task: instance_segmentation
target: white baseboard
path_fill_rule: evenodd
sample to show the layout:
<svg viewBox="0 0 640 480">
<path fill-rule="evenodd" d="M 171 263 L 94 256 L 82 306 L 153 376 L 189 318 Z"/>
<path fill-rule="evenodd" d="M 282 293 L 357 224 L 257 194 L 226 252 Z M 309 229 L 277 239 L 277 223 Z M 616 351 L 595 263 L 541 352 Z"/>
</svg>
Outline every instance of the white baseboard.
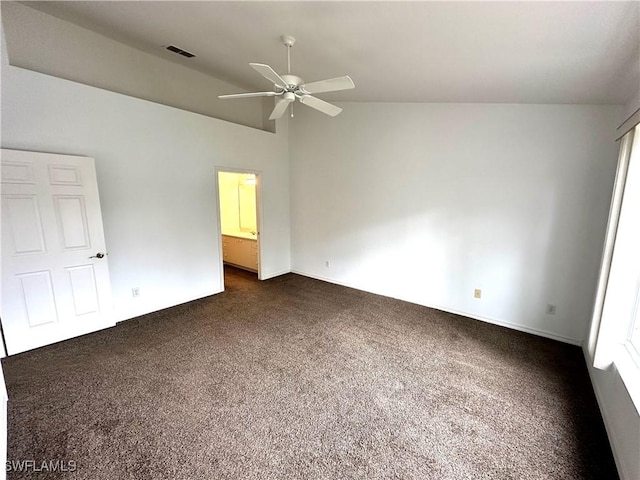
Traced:
<svg viewBox="0 0 640 480">
<path fill-rule="evenodd" d="M 116 317 L 117 319 L 115 323 L 119 323 L 123 321 L 130 320 L 145 315 L 163 310 L 203 298 L 221 293 L 225 290 L 223 289 L 215 291 L 206 292 L 193 296 L 189 296 L 173 300 L 169 303 L 154 306 L 150 309 L 148 308 L 144 308 L 139 311 L 129 312 Z"/>
<path fill-rule="evenodd" d="M 130 311 L 116 315 L 116 319 L 115 323 L 118 323 L 136 318 L 141 316 L 159 311 L 176 306 L 200 299 L 209 296 L 215 295 L 224 292 L 224 287 L 223 289 L 198 294 L 195 296 L 189 296 L 170 301 L 172 302 L 152 306 L 152 308 L 145 307 L 143 306 L 140 310 L 134 311 Z M 265 280 L 285 274 L 290 273 L 290 270 L 285 270 L 283 271 L 269 274 L 263 277 L 261 280 Z"/>
<path fill-rule="evenodd" d="M 266 280 L 280 276 L 292 272 L 289 270 L 285 270 L 278 272 L 274 273 L 270 273 L 262 276 L 263 277 L 259 280 Z"/>
<path fill-rule="evenodd" d="M 507 321 L 497 319 L 489 317 L 485 317 L 475 314 L 463 312 L 435 305 L 423 305 L 425 306 L 446 312 L 467 317 L 484 322 L 516 330 L 551 339 L 576 346 L 582 346 L 582 341 L 543 330 L 525 326 Z"/>
<path fill-rule="evenodd" d="M 616 448 L 617 441 L 613 429 L 610 424 L 609 415 L 599 387 L 597 382 L 594 381 L 591 365 L 592 361 L 588 352 L 587 346 L 583 344 L 582 349 L 592 387 L 594 391 L 605 428 L 616 466 L 621 480 L 631 480 L 631 476 L 624 470 L 624 464 L 619 457 L 619 453 Z"/>
<path fill-rule="evenodd" d="M 575 339 L 550 332 L 518 324 L 503 320 L 481 316 L 476 314 L 455 310 L 450 308 L 437 305 L 414 302 L 403 298 L 394 297 L 377 292 L 373 292 L 329 278 L 314 274 L 297 270 L 292 270 L 293 273 L 323 281 L 375 294 L 397 299 L 429 308 L 470 318 L 492 324 L 497 325 L 551 339 L 577 346 L 582 346 L 582 340 Z"/>
</svg>

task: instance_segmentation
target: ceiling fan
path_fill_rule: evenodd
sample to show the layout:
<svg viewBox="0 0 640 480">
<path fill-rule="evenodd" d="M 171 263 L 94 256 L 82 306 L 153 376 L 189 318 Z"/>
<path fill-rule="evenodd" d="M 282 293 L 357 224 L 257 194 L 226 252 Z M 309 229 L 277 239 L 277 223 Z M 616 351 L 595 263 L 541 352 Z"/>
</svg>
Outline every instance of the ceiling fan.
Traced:
<svg viewBox="0 0 640 480">
<path fill-rule="evenodd" d="M 297 97 L 301 103 L 333 117 L 339 114 L 343 109 L 311 95 L 314 94 L 355 88 L 355 84 L 349 76 L 345 76 L 308 83 L 304 83 L 303 79 L 290 73 L 290 50 L 295 42 L 295 37 L 285 35 L 281 37 L 282 41 L 287 48 L 287 55 L 288 69 L 286 75 L 279 75 L 269 65 L 256 63 L 249 63 L 255 70 L 274 84 L 274 91 L 219 95 L 219 99 L 258 97 L 272 97 L 281 96 L 270 116 L 270 120 L 278 119 L 283 115 L 290 103 L 292 104 Z M 290 115 L 293 116 L 293 104 Z"/>
</svg>

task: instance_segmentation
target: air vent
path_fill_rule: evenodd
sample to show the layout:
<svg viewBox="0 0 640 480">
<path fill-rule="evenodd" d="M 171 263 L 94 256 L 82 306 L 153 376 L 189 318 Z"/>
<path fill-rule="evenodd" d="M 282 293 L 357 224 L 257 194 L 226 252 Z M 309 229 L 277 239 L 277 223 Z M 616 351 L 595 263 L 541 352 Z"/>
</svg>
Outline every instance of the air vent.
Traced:
<svg viewBox="0 0 640 480">
<path fill-rule="evenodd" d="M 181 49 L 173 45 L 170 45 L 166 47 L 166 49 L 175 53 L 177 53 L 186 57 L 189 58 L 195 57 L 195 55 L 187 51 Z"/>
</svg>

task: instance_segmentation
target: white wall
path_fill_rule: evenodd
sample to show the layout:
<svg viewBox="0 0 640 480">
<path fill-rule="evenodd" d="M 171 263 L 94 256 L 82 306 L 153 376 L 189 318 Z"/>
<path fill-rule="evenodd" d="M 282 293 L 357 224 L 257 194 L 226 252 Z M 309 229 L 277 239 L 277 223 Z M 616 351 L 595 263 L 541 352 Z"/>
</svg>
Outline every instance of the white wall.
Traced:
<svg viewBox="0 0 640 480">
<path fill-rule="evenodd" d="M 345 103 L 342 115 L 332 119 L 304 107 L 297 110 L 291 129 L 292 268 L 296 272 L 349 286 L 455 312 L 577 344 L 583 341 L 590 318 L 618 151 L 611 134 L 619 115 L 620 107 L 558 105 L 387 104 Z M 544 314 L 547 303 L 558 307 L 555 315 Z M 473 299 L 474 288 L 482 288 L 482 300 Z"/>
<path fill-rule="evenodd" d="M 224 166 L 261 171 L 263 208 L 262 253 L 262 271 L 265 278 L 290 271 L 288 131 L 286 119 L 278 124 L 278 135 L 14 67 L 2 65 L 2 148 L 8 148 L 90 156 L 95 157 L 117 321 L 221 291 L 219 231 L 216 215 L 215 166 Z M 133 299 L 131 287 L 140 287 L 140 298 Z"/>
<path fill-rule="evenodd" d="M 3 25 L 5 32 L 10 64 L 20 67 L 164 104 L 245 125 L 273 131 L 274 122 L 266 120 L 265 112 L 273 109 L 273 99 L 263 102 L 259 99 L 232 101 L 219 100 L 216 95 L 242 92 L 247 90 L 182 65 L 136 49 L 69 22 L 41 12 L 22 4 L 3 1 L 1 5 Z M 158 56 L 164 53 L 159 46 Z"/>
</svg>

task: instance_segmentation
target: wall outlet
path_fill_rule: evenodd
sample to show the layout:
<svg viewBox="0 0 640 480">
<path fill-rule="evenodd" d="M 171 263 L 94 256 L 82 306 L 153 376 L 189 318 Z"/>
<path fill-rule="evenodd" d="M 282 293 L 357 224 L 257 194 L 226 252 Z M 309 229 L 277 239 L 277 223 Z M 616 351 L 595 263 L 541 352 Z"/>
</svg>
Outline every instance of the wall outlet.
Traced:
<svg viewBox="0 0 640 480">
<path fill-rule="evenodd" d="M 135 297 L 139 297 L 140 293 L 140 291 L 139 287 L 136 287 L 132 288 L 132 296 Z"/>
<path fill-rule="evenodd" d="M 551 315 L 555 315 L 556 313 L 556 305 L 552 304 L 547 304 L 546 309 L 546 314 Z"/>
<path fill-rule="evenodd" d="M 475 289 L 474 292 L 474 298 L 480 299 L 481 297 L 481 289 Z"/>
</svg>

